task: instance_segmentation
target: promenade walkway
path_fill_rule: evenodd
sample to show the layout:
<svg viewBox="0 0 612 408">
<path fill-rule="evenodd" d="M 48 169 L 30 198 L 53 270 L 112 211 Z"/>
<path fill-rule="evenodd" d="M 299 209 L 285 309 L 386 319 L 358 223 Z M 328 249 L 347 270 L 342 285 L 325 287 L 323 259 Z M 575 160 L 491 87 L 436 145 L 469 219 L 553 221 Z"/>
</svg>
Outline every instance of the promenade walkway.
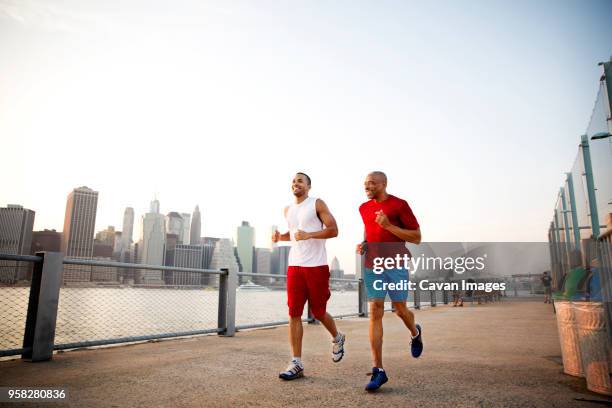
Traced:
<svg viewBox="0 0 612 408">
<path fill-rule="evenodd" d="M 321 326 L 309 325 L 305 328 L 304 357 L 306 378 L 285 383 L 277 378 L 278 371 L 286 366 L 288 359 L 287 326 L 239 332 L 234 338 L 207 336 L 92 350 L 80 350 L 57 354 L 50 363 L 30 363 L 17 360 L 0 362 L 0 386 L 63 386 L 69 389 L 71 407 L 146 407 L 159 406 L 178 407 L 241 406 L 260 407 L 313 406 L 324 408 L 369 406 L 388 407 L 482 407 L 538 407 L 599 406 L 579 399 L 605 400 L 586 390 L 583 380 L 563 375 L 555 319 L 551 306 L 536 300 L 508 300 L 499 303 L 459 308 L 444 306 L 417 311 L 417 320 L 423 324 L 425 352 L 417 361 L 410 356 L 408 333 L 397 318 L 387 313 L 384 321 L 385 339 L 384 346 L 385 366 L 391 380 L 376 394 L 367 394 L 363 389 L 369 377 L 365 375 L 371 368 L 366 319 L 340 320 L 338 325 L 347 335 L 346 356 L 340 364 L 331 363 L 329 337 Z"/>
</svg>

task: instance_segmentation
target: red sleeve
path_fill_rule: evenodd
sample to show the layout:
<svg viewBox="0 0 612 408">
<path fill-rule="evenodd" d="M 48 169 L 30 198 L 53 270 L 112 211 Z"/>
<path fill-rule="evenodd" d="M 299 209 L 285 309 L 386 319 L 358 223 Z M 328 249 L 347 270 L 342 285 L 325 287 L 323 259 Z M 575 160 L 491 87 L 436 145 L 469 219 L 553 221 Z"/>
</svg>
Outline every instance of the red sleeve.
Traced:
<svg viewBox="0 0 612 408">
<path fill-rule="evenodd" d="M 410 207 L 406 201 L 403 201 L 400 210 L 400 219 L 405 229 L 411 230 L 415 230 L 419 229 L 419 224 Z"/>
</svg>

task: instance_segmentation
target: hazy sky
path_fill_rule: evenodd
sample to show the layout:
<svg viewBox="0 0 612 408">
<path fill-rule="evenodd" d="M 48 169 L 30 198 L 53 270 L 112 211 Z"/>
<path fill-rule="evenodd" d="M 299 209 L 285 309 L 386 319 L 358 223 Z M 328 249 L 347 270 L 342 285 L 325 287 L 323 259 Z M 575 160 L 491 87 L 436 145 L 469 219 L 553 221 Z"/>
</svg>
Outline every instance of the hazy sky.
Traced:
<svg viewBox="0 0 612 408">
<path fill-rule="evenodd" d="M 0 173 L 2 177 L 0 204 L 17 203 L 36 211 L 35 229 L 62 229 L 67 193 L 83 184 L 99 191 L 97 231 L 113 224 L 120 230 L 124 206 L 133 206 L 139 219 L 156 192 L 163 212 L 190 212 L 200 204 L 204 235 L 230 237 L 243 219 L 255 226 L 258 246 L 268 246 L 270 224 L 283 225 L 282 207 L 291 201 L 290 182 L 296 169 L 309 173 L 313 180 L 312 195 L 324 198 L 338 221 L 341 235 L 327 244 L 330 257 L 337 254 L 348 273 L 352 270 L 354 244 L 362 238 L 362 224 L 357 209 L 364 200 L 363 179 L 374 168 L 388 172 L 390 192 L 409 201 L 421 225 L 424 241 L 544 241 L 558 190 L 571 165 L 591 114 L 601 72 L 597 64 L 612 55 L 612 1 L 410 1 L 172 2 L 132 1 L 0 1 Z"/>
</svg>

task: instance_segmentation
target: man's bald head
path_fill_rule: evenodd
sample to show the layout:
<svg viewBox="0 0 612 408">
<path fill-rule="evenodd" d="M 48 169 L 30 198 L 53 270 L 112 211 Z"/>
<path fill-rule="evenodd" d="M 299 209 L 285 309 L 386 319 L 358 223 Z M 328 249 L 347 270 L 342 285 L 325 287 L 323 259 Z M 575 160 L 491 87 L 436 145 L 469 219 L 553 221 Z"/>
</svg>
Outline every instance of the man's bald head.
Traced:
<svg viewBox="0 0 612 408">
<path fill-rule="evenodd" d="M 374 171 L 368 174 L 368 175 L 376 178 L 383 182 L 386 186 L 387 182 L 387 177 L 385 173 L 381 171 Z"/>
<path fill-rule="evenodd" d="M 386 198 L 387 195 L 386 190 L 387 182 L 387 178 L 385 173 L 381 171 L 373 171 L 367 175 L 364 184 L 366 194 L 369 199 L 375 199 L 380 200 Z"/>
</svg>

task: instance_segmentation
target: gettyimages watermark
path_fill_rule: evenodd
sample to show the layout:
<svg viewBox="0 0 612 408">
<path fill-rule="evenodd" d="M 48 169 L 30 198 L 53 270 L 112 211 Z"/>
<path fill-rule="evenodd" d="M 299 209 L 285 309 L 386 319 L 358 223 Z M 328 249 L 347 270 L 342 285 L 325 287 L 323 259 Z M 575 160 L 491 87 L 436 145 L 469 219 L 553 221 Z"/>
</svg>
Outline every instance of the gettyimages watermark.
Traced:
<svg viewBox="0 0 612 408">
<path fill-rule="evenodd" d="M 446 291 L 470 293 L 476 291 L 487 293 L 502 292 L 508 289 L 509 282 L 518 276 L 531 275 L 539 275 L 551 269 L 550 245 L 546 242 L 512 243 L 484 242 L 433 242 L 416 245 L 400 243 L 368 243 L 360 259 L 362 265 L 361 274 L 365 283 L 369 298 L 390 297 L 394 300 L 405 300 L 406 293 L 412 291 Z"/>
<path fill-rule="evenodd" d="M 486 253 L 482 256 L 475 257 L 425 256 L 422 254 L 417 258 L 405 253 L 401 255 L 396 253 L 395 257 L 373 257 L 373 272 L 379 274 L 388 269 L 405 269 L 409 270 L 411 274 L 415 274 L 419 269 L 428 270 L 439 270 L 452 271 L 458 274 L 462 274 L 468 271 L 483 271 L 485 268 Z"/>
</svg>

